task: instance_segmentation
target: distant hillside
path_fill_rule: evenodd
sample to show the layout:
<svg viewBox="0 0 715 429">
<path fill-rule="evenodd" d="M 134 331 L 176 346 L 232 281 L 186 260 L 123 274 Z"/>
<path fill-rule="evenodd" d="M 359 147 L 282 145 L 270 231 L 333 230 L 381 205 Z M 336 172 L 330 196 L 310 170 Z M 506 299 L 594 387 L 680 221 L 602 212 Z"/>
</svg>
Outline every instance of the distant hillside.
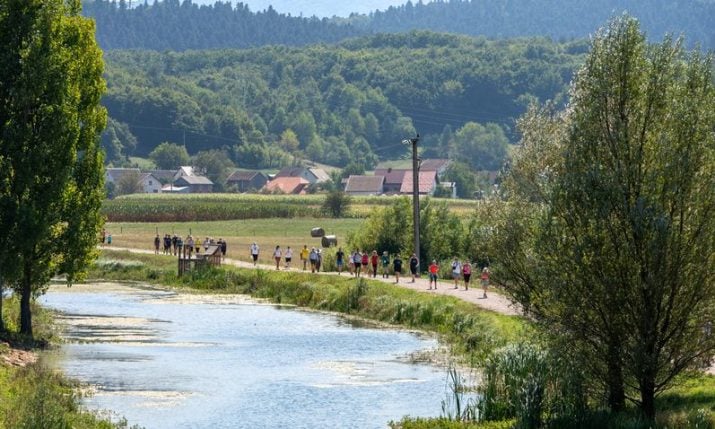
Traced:
<svg viewBox="0 0 715 429">
<path fill-rule="evenodd" d="M 85 14 L 96 18 L 99 44 L 105 48 L 171 50 L 230 48 L 243 48 L 276 44 L 298 46 L 319 43 L 332 43 L 348 38 L 377 33 L 392 33 L 420 29 L 470 35 L 483 35 L 491 38 L 547 36 L 557 40 L 567 40 L 587 37 L 614 15 L 627 11 L 641 21 L 642 28 L 653 39 L 661 39 L 665 33 L 685 34 L 689 43 L 698 43 L 707 48 L 715 48 L 715 32 L 712 28 L 715 17 L 715 3 L 708 0 L 460 0 L 412 3 L 365 15 L 354 15 L 349 18 L 324 19 L 299 17 L 280 13 L 272 8 L 255 12 L 243 3 L 218 2 L 211 6 L 193 4 L 189 1 L 171 0 L 146 2 L 129 9 L 127 0 L 85 0 Z"/>
<path fill-rule="evenodd" d="M 399 142 L 419 132 L 423 137 L 422 147 L 436 156 L 465 156 L 453 142 L 466 123 L 484 124 L 486 130 L 472 124 L 462 140 L 503 141 L 514 138 L 514 123 L 532 100 L 561 99 L 576 67 L 580 64 L 587 47 L 584 41 L 561 44 L 542 39 L 491 41 L 486 39 L 422 32 L 395 35 L 379 35 L 347 41 L 335 46 L 323 45 L 299 48 L 265 47 L 243 50 L 193 51 L 183 53 L 140 51 L 110 51 L 106 54 L 108 91 L 103 101 L 112 119 L 107 141 L 123 147 L 109 147 L 111 156 L 146 155 L 163 140 L 184 143 L 190 153 L 210 149 L 223 149 L 242 167 L 275 167 L 286 161 L 288 154 L 339 166 L 355 161 L 370 169 L 377 160 L 404 156 L 408 148 Z"/>
</svg>

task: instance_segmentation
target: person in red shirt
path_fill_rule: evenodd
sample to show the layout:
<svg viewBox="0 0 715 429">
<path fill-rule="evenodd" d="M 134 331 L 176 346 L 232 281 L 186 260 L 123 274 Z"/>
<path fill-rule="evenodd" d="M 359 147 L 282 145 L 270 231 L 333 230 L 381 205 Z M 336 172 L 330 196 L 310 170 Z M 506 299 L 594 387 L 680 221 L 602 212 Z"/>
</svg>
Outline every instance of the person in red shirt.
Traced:
<svg viewBox="0 0 715 429">
<path fill-rule="evenodd" d="M 469 260 L 465 260 L 462 266 L 462 273 L 466 292 L 468 289 L 469 284 L 471 276 L 472 270 L 471 264 L 470 264 Z"/>
<path fill-rule="evenodd" d="M 375 279 L 377 272 L 378 261 L 379 259 L 378 254 L 376 250 L 373 250 L 370 260 L 372 268 L 373 279 L 374 277 Z"/>
<path fill-rule="evenodd" d="M 436 291 L 437 287 L 437 280 L 439 271 L 439 267 L 436 262 L 436 260 L 433 260 L 429 267 L 429 287 L 428 291 L 432 289 L 432 282 L 434 282 L 434 288 Z"/>
</svg>

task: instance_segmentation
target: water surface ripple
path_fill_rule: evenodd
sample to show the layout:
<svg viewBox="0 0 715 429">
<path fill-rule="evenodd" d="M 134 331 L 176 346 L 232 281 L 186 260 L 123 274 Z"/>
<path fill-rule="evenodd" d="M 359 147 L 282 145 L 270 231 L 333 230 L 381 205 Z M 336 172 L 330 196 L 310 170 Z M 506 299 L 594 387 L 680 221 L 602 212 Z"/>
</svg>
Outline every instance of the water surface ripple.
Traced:
<svg viewBox="0 0 715 429">
<path fill-rule="evenodd" d="M 407 332 L 357 327 L 336 316 L 256 303 L 243 297 L 179 295 L 166 291 L 109 284 L 76 286 L 72 288 L 54 287 L 41 299 L 45 305 L 62 311 L 68 343 L 63 345 L 58 364 L 68 375 L 97 387 L 94 395 L 85 401 L 91 409 L 111 410 L 144 428 L 385 428 L 387 422 L 405 416 L 438 416 L 445 387 L 445 369 L 421 364 L 411 364 L 404 357 L 414 352 L 437 347 L 436 341 Z"/>
</svg>

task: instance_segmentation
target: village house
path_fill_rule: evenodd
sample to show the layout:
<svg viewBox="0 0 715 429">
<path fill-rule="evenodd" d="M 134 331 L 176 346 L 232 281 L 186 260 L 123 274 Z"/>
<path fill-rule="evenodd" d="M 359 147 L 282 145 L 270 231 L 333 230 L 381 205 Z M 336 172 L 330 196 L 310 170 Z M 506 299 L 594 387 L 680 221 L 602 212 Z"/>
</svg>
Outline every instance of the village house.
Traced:
<svg viewBox="0 0 715 429">
<path fill-rule="evenodd" d="M 274 178 L 292 178 L 299 177 L 304 179 L 310 184 L 324 183 L 330 180 L 330 176 L 323 170 L 319 168 L 293 167 L 286 167 L 277 172 Z"/>
<path fill-rule="evenodd" d="M 181 188 L 184 187 L 188 188 L 188 193 L 212 193 L 214 185 L 212 181 L 206 177 L 202 176 L 192 175 L 194 176 L 182 176 L 173 182 L 173 187 Z"/>
<path fill-rule="evenodd" d="M 261 172 L 257 171 L 235 171 L 227 178 L 226 183 L 228 187 L 234 187 L 239 192 L 246 192 L 257 191 L 264 187 L 268 181 L 267 176 Z"/>
<path fill-rule="evenodd" d="M 296 194 L 306 194 L 305 190 L 310 184 L 310 182 L 302 177 L 276 177 L 265 185 L 262 190 L 262 192 L 269 193 Z"/>
<path fill-rule="evenodd" d="M 161 193 L 162 187 L 161 182 L 152 173 L 143 173 L 137 168 L 106 168 L 105 173 L 105 183 L 112 183 L 115 187 L 127 174 L 135 175 L 137 178 L 143 193 Z"/>
<path fill-rule="evenodd" d="M 384 176 L 350 175 L 347 180 L 345 188 L 345 193 L 356 196 L 379 195 L 384 194 L 384 184 L 385 180 Z"/>
</svg>

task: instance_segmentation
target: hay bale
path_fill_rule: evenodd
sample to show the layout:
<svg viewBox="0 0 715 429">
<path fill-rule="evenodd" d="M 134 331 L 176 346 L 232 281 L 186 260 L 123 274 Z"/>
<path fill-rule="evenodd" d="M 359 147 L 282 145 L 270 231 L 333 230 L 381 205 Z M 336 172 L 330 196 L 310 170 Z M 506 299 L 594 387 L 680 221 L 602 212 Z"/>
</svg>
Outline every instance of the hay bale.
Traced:
<svg viewBox="0 0 715 429">
<path fill-rule="evenodd" d="M 337 246 L 338 242 L 337 237 L 334 235 L 329 235 L 322 237 L 321 243 L 323 248 L 328 248 L 332 246 Z"/>
<path fill-rule="evenodd" d="M 326 236 L 325 235 L 325 232 L 323 228 L 315 227 L 317 228 L 312 228 L 311 233 L 311 237 L 317 238 Z"/>
</svg>

